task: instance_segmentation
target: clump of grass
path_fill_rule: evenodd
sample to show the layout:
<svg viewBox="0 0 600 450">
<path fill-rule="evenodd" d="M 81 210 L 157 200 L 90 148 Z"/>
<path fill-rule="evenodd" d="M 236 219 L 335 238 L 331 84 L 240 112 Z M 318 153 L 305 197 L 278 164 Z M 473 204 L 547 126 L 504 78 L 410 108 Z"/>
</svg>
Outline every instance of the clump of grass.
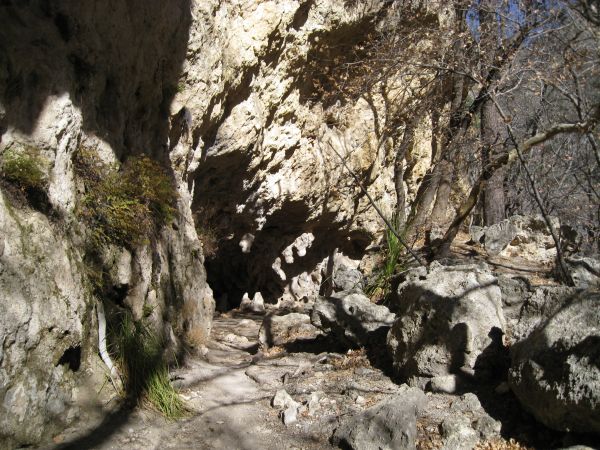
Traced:
<svg viewBox="0 0 600 450">
<path fill-rule="evenodd" d="M 365 291 L 367 295 L 376 301 L 385 300 L 389 295 L 391 291 L 391 285 L 392 279 L 401 265 L 400 262 L 403 248 L 397 236 L 391 230 L 386 228 L 386 245 L 385 256 L 383 264 L 378 271 L 371 283 L 369 283 Z M 395 214 L 390 222 L 398 234 L 403 234 L 399 229 L 399 222 L 398 218 Z"/>
<path fill-rule="evenodd" d="M 19 189 L 23 194 L 34 195 L 45 192 L 48 185 L 48 180 L 45 169 L 47 163 L 40 153 L 39 149 L 29 146 L 17 147 L 12 147 L 6 150 L 2 157 L 2 161 L 0 167 L 0 173 L 4 179 Z"/>
<path fill-rule="evenodd" d="M 215 256 L 219 248 L 219 237 L 216 229 L 212 222 L 212 218 L 214 215 L 214 211 L 204 208 L 200 208 L 194 215 L 194 219 L 196 226 L 196 231 L 199 239 L 202 244 L 203 251 L 203 255 L 208 258 Z"/>
<path fill-rule="evenodd" d="M 160 165 L 146 156 L 132 157 L 118 170 L 104 163 L 90 150 L 83 148 L 75 156 L 74 161 L 77 173 L 86 186 L 86 193 L 78 210 L 79 217 L 86 223 L 91 231 L 91 242 L 98 248 L 110 244 L 131 248 L 148 243 L 150 237 L 156 234 L 159 229 L 173 219 L 177 195 L 172 180 Z"/>
<path fill-rule="evenodd" d="M 113 348 L 120 363 L 126 394 L 141 403 L 149 405 L 163 414 L 166 418 L 173 420 L 183 417 L 186 412 L 185 404 L 172 385 L 170 380 L 168 367 L 163 358 L 164 342 L 141 321 L 135 322 L 129 312 L 122 315 L 121 323 L 113 333 Z"/>
</svg>

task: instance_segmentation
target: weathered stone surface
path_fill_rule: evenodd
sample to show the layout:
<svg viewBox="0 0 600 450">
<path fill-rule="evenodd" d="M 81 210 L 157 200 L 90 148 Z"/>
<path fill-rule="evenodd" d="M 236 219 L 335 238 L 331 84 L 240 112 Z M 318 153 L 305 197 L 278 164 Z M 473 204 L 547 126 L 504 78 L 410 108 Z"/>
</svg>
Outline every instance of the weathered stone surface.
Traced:
<svg viewBox="0 0 600 450">
<path fill-rule="evenodd" d="M 509 381 L 512 389 L 524 407 L 546 426 L 559 430 L 600 433 L 600 352 L 600 330 L 597 326 L 600 322 L 600 293 L 584 292 L 563 306 L 526 339 L 513 346 L 511 350 L 512 363 L 509 373 Z"/>
<path fill-rule="evenodd" d="M 352 291 L 361 291 L 364 287 L 364 278 L 362 273 L 358 269 L 359 261 L 354 261 L 342 255 L 336 255 L 333 273 L 333 292 Z"/>
<path fill-rule="evenodd" d="M 444 443 L 443 450 L 472 450 L 479 440 L 479 433 L 472 428 L 470 419 L 463 415 L 455 415 L 447 418 L 442 422 L 441 427 L 442 436 L 444 437 Z"/>
<path fill-rule="evenodd" d="M 555 244 L 542 216 L 523 216 L 515 215 L 497 224 L 485 228 L 473 227 L 471 234 L 473 241 L 482 243 L 488 253 L 493 256 L 516 257 L 533 261 L 551 263 L 556 257 L 556 251 Z M 554 228 L 558 233 L 559 223 L 557 218 L 550 218 Z"/>
<path fill-rule="evenodd" d="M 285 314 L 287 315 L 277 316 L 269 315 L 264 319 L 259 332 L 259 344 L 265 348 L 275 346 L 279 346 L 294 342 L 314 339 L 323 334 L 315 326 L 311 324 L 310 316 L 306 314 L 296 313 Z"/>
<path fill-rule="evenodd" d="M 510 316 L 507 334 L 510 341 L 514 343 L 522 340 L 529 336 L 533 331 L 568 303 L 577 290 L 573 288 L 565 286 L 541 286 L 530 289 L 530 291 L 524 292 L 522 305 L 518 309 L 518 315 L 511 314 Z"/>
<path fill-rule="evenodd" d="M 245 293 L 240 304 L 240 309 L 241 311 L 257 313 L 264 313 L 265 309 L 264 300 L 260 292 L 256 292 L 251 300 L 247 293 Z"/>
<path fill-rule="evenodd" d="M 311 323 L 327 333 L 332 333 L 341 340 L 356 345 L 364 345 L 379 340 L 394 322 L 396 316 L 384 306 L 374 304 L 364 294 L 356 293 L 341 292 L 333 295 L 329 298 L 319 298 L 315 303 L 311 315 Z"/>
<path fill-rule="evenodd" d="M 587 257 L 571 257 L 566 260 L 567 265 L 572 279 L 576 287 L 584 289 L 599 288 L 600 286 L 600 262 L 599 260 Z"/>
<path fill-rule="evenodd" d="M 89 346 L 93 344 L 89 329 L 95 323 L 92 304 L 84 283 L 81 258 L 71 242 L 42 214 L 29 210 L 18 210 L 0 191 L 0 239 L 3 248 L 0 264 L 0 448 L 14 448 L 24 443 L 41 441 L 58 431 L 77 416 L 78 410 L 72 406 L 73 391 L 89 364 Z"/>
<path fill-rule="evenodd" d="M 418 412 L 423 408 L 427 400 L 423 392 L 417 389 L 407 387 L 404 392 L 366 410 L 362 413 L 345 420 L 335 432 L 333 438 L 334 444 L 355 450 L 411 450 L 415 448 L 416 432 L 416 420 Z"/>
<path fill-rule="evenodd" d="M 74 175 L 73 155 L 81 148 L 94 153 L 107 164 L 114 165 L 130 156 L 144 152 L 168 167 L 179 195 L 173 221 L 149 240 L 151 244 L 134 249 L 103 248 L 101 254 L 103 278 L 102 297 L 110 304 L 125 305 L 137 320 L 142 317 L 169 342 L 175 355 L 182 337 L 194 342 L 209 335 L 214 305 L 211 291 L 207 284 L 201 245 L 197 237 L 191 210 L 190 173 L 197 167 L 201 154 L 192 146 L 192 135 L 185 136 L 169 123 L 168 107 L 175 93 L 181 65 L 185 57 L 192 15 L 189 2 L 176 0 L 166 3 L 108 1 L 97 5 L 78 2 L 49 6 L 36 3 L 0 5 L 0 39 L 4 44 L 0 57 L 0 159 L 8 148 L 34 148 L 47 163 L 47 204 L 44 209 L 50 220 L 21 203 L 9 208 L 6 183 L 1 186 L 0 239 L 3 243 L 0 277 L 0 340 L 3 351 L 0 361 L 0 448 L 38 444 L 78 415 L 76 387 L 84 387 L 80 374 L 87 371 L 95 379 L 104 376 L 101 364 L 90 365 L 97 351 L 97 326 L 88 275 L 91 268 L 83 266 L 86 233 L 78 224 L 75 208 L 85 194 L 83 182 Z M 22 86 L 11 93 L 8 86 Z M 39 47 L 34 41 L 46 43 Z"/>
<path fill-rule="evenodd" d="M 505 329 L 505 321 L 502 309 L 500 290 L 496 279 L 485 265 L 473 265 L 445 267 L 433 262 L 428 272 L 423 268 L 411 270 L 405 274 L 405 280 L 398 288 L 397 304 L 391 306 L 399 315 L 388 335 L 387 342 L 393 357 L 395 372 L 406 379 L 413 377 L 431 377 L 462 373 L 486 376 L 493 372 L 503 353 L 502 335 Z"/>
</svg>

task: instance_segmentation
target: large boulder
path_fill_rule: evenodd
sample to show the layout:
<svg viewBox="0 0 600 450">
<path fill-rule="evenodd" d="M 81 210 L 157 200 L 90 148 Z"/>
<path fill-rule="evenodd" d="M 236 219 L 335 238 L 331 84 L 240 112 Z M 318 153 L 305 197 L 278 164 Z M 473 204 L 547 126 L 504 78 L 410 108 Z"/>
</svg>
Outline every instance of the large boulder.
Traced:
<svg viewBox="0 0 600 450">
<path fill-rule="evenodd" d="M 503 310 L 507 324 L 505 341 L 512 344 L 526 338 L 538 327 L 562 307 L 577 292 L 576 288 L 560 285 L 548 285 L 532 286 L 528 280 L 520 276 L 508 275 L 498 275 L 498 280 L 502 296 Z"/>
<path fill-rule="evenodd" d="M 572 299 L 526 339 L 512 347 L 511 352 L 512 363 L 509 373 L 509 383 L 522 405 L 546 426 L 563 431 L 588 432 L 600 433 L 600 293 L 585 292 Z"/>
<path fill-rule="evenodd" d="M 319 329 L 312 325 L 308 314 L 294 313 L 278 316 L 266 316 L 259 331 L 259 343 L 264 348 L 268 348 L 274 346 L 280 346 L 292 343 L 298 341 L 308 341 L 313 340 L 322 334 Z"/>
<path fill-rule="evenodd" d="M 421 268 L 410 270 L 405 275 L 405 281 L 399 285 L 396 309 L 398 318 L 388 334 L 387 343 L 392 353 L 394 370 L 401 377 L 423 386 L 433 377 L 456 374 L 485 376 L 498 369 L 497 364 L 501 364 L 504 351 L 502 339 L 505 327 L 500 291 L 496 279 L 485 265 L 466 265 L 446 267 L 434 262 L 428 270 Z"/>
<path fill-rule="evenodd" d="M 355 292 L 339 292 L 328 298 L 320 297 L 315 303 L 311 315 L 311 323 L 327 333 L 332 333 L 339 339 L 349 344 L 362 346 L 382 339 L 397 317 L 384 306 L 374 304 L 363 294 Z"/>
<path fill-rule="evenodd" d="M 355 450 L 405 450 L 414 449 L 417 434 L 416 425 L 417 413 L 425 407 L 426 397 L 423 392 L 417 389 L 407 387 L 405 392 L 366 410 L 362 413 L 346 419 L 335 432 L 333 438 L 333 443 L 342 447 Z"/>
</svg>

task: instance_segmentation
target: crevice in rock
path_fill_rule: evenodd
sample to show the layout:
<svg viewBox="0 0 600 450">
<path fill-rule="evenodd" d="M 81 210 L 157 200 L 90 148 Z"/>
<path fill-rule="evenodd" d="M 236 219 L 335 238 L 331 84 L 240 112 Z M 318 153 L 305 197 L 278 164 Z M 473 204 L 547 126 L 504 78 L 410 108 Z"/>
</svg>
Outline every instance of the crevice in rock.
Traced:
<svg viewBox="0 0 600 450">
<path fill-rule="evenodd" d="M 59 360 L 56 364 L 56 366 L 63 365 L 67 366 L 73 372 L 77 372 L 81 365 L 81 345 L 71 346 L 72 347 L 67 348 Z"/>
</svg>

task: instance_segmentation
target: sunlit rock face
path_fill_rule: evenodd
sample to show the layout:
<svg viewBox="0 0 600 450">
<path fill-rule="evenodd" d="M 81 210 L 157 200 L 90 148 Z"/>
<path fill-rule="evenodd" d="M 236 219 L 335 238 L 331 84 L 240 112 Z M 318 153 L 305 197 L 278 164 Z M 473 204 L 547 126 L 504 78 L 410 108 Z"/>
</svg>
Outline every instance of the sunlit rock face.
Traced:
<svg viewBox="0 0 600 450">
<path fill-rule="evenodd" d="M 193 207 L 199 226 L 210 229 L 218 243 L 216 252 L 207 259 L 209 281 L 217 296 L 227 295 L 230 305 L 238 304 L 244 292 L 261 291 L 267 302 L 313 300 L 327 278 L 327 260 L 336 253 L 360 260 L 368 246 L 381 237 L 382 223 L 342 161 L 365 182 L 370 194 L 387 216 L 391 215 L 396 202 L 394 186 L 394 143 L 381 133 L 388 106 L 376 88 L 352 99 L 338 99 L 321 91 L 332 65 L 350 61 L 357 46 L 366 43 L 390 8 L 390 2 L 355 2 L 311 1 L 204 2 L 195 9 L 187 57 L 179 84 L 180 90 L 171 106 L 172 115 L 186 107 L 193 118 L 194 164 L 199 164 L 193 178 L 194 196 Z M 416 134 L 414 170 L 407 173 L 405 186 L 409 200 L 416 192 L 416 184 L 426 169 L 431 152 L 430 137 L 419 130 Z M 310 241 L 297 243 L 310 235 Z"/>
<path fill-rule="evenodd" d="M 43 1 L 5 2 L 0 6 L 0 158 L 3 162 L 8 154 L 34 148 L 47 183 L 41 199 L 27 203 L 5 177 L 0 186 L 0 448 L 12 448 L 44 442 L 82 414 L 86 416 L 104 400 L 96 395 L 104 383 L 105 370 L 98 356 L 98 336 L 95 306 L 98 301 L 85 261 L 85 232 L 78 221 L 77 206 L 85 192 L 74 173 L 73 154 L 86 147 L 108 165 L 144 153 L 159 161 L 172 174 L 179 195 L 172 223 L 148 239 L 148 244 L 136 249 L 103 248 L 106 276 L 102 297 L 109 311 L 112 303 L 131 310 L 134 317 L 144 318 L 176 348 L 189 332 L 208 334 L 215 305 L 206 280 L 202 250 L 193 224 L 187 167 L 179 166 L 177 158 L 192 159 L 191 141 L 174 130 L 168 113 L 184 63 L 194 14 L 190 1 L 175 0 L 163 2 L 130 1 L 66 2 Z"/>
<path fill-rule="evenodd" d="M 383 120 L 411 100 L 388 102 L 377 87 L 345 99 L 334 95 L 331 67 L 352 61 L 353 51 L 365 43 L 393 7 L 392 1 L 357 2 L 337 0 L 206 0 L 60 2 L 44 0 L 21 2 L 14 0 L 0 4 L 0 159 L 11 149 L 34 148 L 45 162 L 46 187 L 43 205 L 16 204 L 3 183 L 0 247 L 0 374 L 0 419 L 3 442 L 9 447 L 40 442 L 78 416 L 76 388 L 85 374 L 98 374 L 96 303 L 85 264 L 85 232 L 77 219 L 77 206 L 85 192 L 74 171 L 73 154 L 85 147 L 108 165 L 145 153 L 167 168 L 179 194 L 174 219 L 139 249 L 103 248 L 105 304 L 129 309 L 136 319 L 145 318 L 177 348 L 188 333 L 209 334 L 215 297 L 228 296 L 230 306 L 238 306 L 245 292 L 254 299 L 259 292 L 266 303 L 312 301 L 319 294 L 330 294 L 336 270 L 355 271 L 366 250 L 381 237 L 382 223 L 347 169 L 357 174 L 385 215 L 391 215 L 395 205 L 394 162 L 397 141 L 385 135 Z M 404 185 L 409 203 L 431 157 L 427 118 L 417 129 L 410 170 L 405 174 Z M 17 267 L 31 267 L 31 277 L 17 271 Z M 69 361 L 79 359 L 80 369 L 72 370 Z M 43 349 L 53 349 L 36 359 Z M 403 86 L 397 80 L 391 90 Z"/>
</svg>

